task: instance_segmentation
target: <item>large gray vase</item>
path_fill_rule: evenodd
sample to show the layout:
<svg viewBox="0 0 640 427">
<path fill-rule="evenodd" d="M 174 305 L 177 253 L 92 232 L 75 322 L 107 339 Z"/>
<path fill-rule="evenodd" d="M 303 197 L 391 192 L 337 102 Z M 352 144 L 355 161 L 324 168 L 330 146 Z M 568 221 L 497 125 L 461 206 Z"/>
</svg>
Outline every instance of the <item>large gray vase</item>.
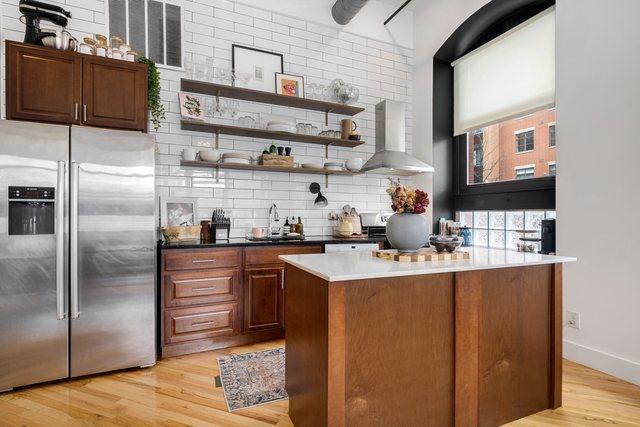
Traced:
<svg viewBox="0 0 640 427">
<path fill-rule="evenodd" d="M 388 218 L 386 229 L 386 236 L 392 247 L 403 252 L 413 252 L 424 246 L 427 243 L 429 234 L 427 220 L 425 215 L 408 213 L 397 213 Z"/>
</svg>

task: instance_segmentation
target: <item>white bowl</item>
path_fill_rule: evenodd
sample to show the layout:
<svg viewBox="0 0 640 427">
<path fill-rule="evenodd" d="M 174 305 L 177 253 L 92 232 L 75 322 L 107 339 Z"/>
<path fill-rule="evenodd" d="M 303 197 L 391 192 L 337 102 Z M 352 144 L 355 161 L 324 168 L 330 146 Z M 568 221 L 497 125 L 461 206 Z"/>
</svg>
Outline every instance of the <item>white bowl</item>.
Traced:
<svg viewBox="0 0 640 427">
<path fill-rule="evenodd" d="M 210 149 L 206 149 L 204 150 L 200 150 L 199 153 L 200 158 L 202 161 L 215 163 L 219 161 L 221 156 L 221 154 L 219 150 Z"/>
<path fill-rule="evenodd" d="M 359 158 L 356 158 L 352 159 L 348 159 L 345 164 L 346 168 L 351 171 L 358 171 L 362 168 L 363 164 L 363 159 Z"/>
</svg>

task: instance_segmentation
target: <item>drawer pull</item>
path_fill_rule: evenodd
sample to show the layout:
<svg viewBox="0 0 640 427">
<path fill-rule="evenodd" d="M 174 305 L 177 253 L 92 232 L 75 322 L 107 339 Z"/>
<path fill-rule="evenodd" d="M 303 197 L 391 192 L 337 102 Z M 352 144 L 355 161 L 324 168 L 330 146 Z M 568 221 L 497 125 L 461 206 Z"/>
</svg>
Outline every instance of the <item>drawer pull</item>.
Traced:
<svg viewBox="0 0 640 427">
<path fill-rule="evenodd" d="M 205 321 L 201 322 L 196 322 L 191 324 L 191 326 L 201 326 L 213 324 L 216 323 L 213 321 Z"/>
<path fill-rule="evenodd" d="M 212 286 L 210 287 L 206 287 L 192 288 L 193 291 L 205 291 L 216 290 L 219 288 Z"/>
<path fill-rule="evenodd" d="M 192 260 L 193 265 L 194 264 L 205 263 L 209 263 L 216 262 L 216 260 L 210 259 L 206 260 Z"/>
</svg>

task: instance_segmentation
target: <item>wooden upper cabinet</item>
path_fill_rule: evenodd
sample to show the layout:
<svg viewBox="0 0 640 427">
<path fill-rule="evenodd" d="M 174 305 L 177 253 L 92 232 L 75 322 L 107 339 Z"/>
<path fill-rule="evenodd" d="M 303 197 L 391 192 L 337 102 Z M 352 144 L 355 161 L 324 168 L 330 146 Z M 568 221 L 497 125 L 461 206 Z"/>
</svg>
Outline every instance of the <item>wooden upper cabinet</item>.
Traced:
<svg viewBox="0 0 640 427">
<path fill-rule="evenodd" d="M 244 286 L 244 331 L 249 332 L 270 329 L 280 329 L 284 328 L 284 312 L 283 299 L 284 269 L 280 268 L 273 268 L 253 269 L 245 269 Z"/>
<path fill-rule="evenodd" d="M 66 124 L 79 124 L 119 129 L 147 131 L 147 68 L 144 64 L 104 58 L 16 42 L 6 41 L 6 89 L 7 119 L 14 119 Z"/>
<path fill-rule="evenodd" d="M 6 91 L 7 119 L 14 119 L 38 121 L 55 123 L 80 124 L 80 107 L 82 100 L 82 58 L 74 52 L 62 51 L 7 41 L 6 46 Z"/>
<path fill-rule="evenodd" d="M 147 70 L 146 65 L 121 61 L 88 56 L 83 58 L 83 76 L 82 80 L 83 96 L 83 123 L 89 125 L 113 128 L 137 130 L 146 130 L 147 118 Z"/>
</svg>

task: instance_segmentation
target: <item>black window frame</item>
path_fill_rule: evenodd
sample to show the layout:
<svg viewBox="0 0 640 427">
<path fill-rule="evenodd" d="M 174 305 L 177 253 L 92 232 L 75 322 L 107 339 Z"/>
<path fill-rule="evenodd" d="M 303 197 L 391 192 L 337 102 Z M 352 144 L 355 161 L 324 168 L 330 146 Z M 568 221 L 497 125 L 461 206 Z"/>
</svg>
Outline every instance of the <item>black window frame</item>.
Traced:
<svg viewBox="0 0 640 427">
<path fill-rule="evenodd" d="M 556 176 L 546 176 L 528 179 L 476 184 L 468 184 L 469 151 L 467 147 L 467 134 L 453 136 L 453 69 L 450 64 L 457 59 L 498 37 L 511 29 L 555 4 L 555 0 L 492 0 L 467 19 L 449 38 L 434 55 L 433 70 L 433 159 L 436 170 L 433 179 L 433 217 L 453 217 L 456 211 L 491 210 L 556 210 L 555 198 Z M 438 231 L 434 220 L 434 232 Z"/>
<path fill-rule="evenodd" d="M 552 123 L 548 125 L 548 130 L 549 142 L 548 147 L 551 148 L 555 148 L 556 146 L 556 123 Z M 553 127 L 553 131 L 552 133 L 552 129 Z"/>
</svg>

